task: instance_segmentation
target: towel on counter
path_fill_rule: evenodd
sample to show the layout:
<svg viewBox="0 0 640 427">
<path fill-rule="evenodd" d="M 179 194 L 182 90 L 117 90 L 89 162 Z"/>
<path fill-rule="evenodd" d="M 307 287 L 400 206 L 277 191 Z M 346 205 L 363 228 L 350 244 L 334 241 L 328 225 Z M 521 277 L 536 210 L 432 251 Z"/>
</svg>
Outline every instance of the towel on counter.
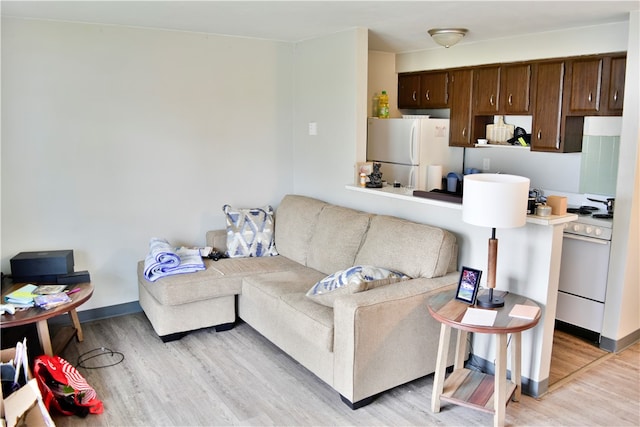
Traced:
<svg viewBox="0 0 640 427">
<path fill-rule="evenodd" d="M 191 249 L 182 247 L 178 248 L 172 247 L 166 240 L 158 238 L 151 238 L 149 245 L 149 253 L 145 259 L 144 271 L 144 275 L 147 280 L 153 282 L 162 277 L 177 274 L 189 273 L 204 270 L 205 266 L 199 249 Z"/>
</svg>

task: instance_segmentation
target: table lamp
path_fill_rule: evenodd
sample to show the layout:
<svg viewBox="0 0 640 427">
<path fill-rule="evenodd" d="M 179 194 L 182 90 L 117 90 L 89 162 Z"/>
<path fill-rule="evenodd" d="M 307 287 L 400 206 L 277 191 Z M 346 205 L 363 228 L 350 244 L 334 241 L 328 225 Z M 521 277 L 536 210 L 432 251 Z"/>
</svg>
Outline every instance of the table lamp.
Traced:
<svg viewBox="0 0 640 427">
<path fill-rule="evenodd" d="M 496 228 L 513 228 L 525 225 L 530 180 L 524 177 L 504 174 L 493 174 L 484 173 L 465 175 L 463 183 L 463 221 L 470 224 L 492 228 L 492 232 L 488 247 L 488 264 L 487 285 L 490 293 L 482 295 L 477 298 L 477 305 L 486 308 L 500 307 L 504 305 L 504 299 L 500 297 L 494 297 L 493 292 L 496 285 L 496 272 L 498 241 L 496 237 Z"/>
</svg>

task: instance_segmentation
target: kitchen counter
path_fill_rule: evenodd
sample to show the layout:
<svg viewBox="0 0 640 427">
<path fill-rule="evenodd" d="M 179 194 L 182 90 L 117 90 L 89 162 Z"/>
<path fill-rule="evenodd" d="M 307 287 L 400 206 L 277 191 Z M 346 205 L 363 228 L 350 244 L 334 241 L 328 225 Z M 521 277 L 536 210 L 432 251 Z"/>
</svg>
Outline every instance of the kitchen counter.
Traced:
<svg viewBox="0 0 640 427">
<path fill-rule="evenodd" d="M 347 185 L 344 187 L 348 190 L 361 192 L 383 197 L 387 197 L 404 200 L 417 203 L 445 207 L 458 210 L 462 210 L 462 204 L 427 198 L 413 196 L 413 190 L 408 190 L 404 187 L 396 188 L 388 185 L 381 188 L 372 188 L 362 187 L 355 185 Z M 541 225 L 556 225 L 578 220 L 578 214 L 566 214 L 564 215 L 552 215 L 544 217 L 535 215 L 527 215 L 527 223 Z"/>
</svg>

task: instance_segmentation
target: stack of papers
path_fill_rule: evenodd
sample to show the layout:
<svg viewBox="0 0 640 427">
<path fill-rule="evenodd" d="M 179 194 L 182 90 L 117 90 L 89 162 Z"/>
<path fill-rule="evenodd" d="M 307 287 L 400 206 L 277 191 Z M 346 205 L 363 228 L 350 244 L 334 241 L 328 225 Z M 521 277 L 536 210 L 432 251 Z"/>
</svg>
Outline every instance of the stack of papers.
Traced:
<svg viewBox="0 0 640 427">
<path fill-rule="evenodd" d="M 493 326 L 497 315 L 497 311 L 493 310 L 480 309 L 468 307 L 466 310 L 465 314 L 460 322 L 464 324 L 483 326 Z"/>
<path fill-rule="evenodd" d="M 33 293 L 37 287 L 37 286 L 33 284 L 28 284 L 16 290 L 5 296 L 5 302 L 13 305 L 17 308 L 28 308 L 34 306 L 34 297 L 37 295 Z"/>
<path fill-rule="evenodd" d="M 53 308 L 66 303 L 71 302 L 71 298 L 64 292 L 54 294 L 40 295 L 35 296 L 34 301 L 36 306 L 46 310 Z"/>
<path fill-rule="evenodd" d="M 42 295 L 46 295 L 59 293 L 64 291 L 66 289 L 67 285 L 62 284 L 64 285 L 41 285 L 36 288 L 34 292 L 34 294 Z"/>
</svg>

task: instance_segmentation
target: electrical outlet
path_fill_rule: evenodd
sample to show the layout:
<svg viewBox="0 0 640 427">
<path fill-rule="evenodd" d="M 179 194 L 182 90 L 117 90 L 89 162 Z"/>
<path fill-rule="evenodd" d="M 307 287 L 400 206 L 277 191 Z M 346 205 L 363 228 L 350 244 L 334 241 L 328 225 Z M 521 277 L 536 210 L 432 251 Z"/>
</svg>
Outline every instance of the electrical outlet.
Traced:
<svg viewBox="0 0 640 427">
<path fill-rule="evenodd" d="M 311 136 L 316 136 L 317 134 L 317 123 L 315 122 L 309 122 L 308 127 L 308 134 Z"/>
<path fill-rule="evenodd" d="M 490 170 L 490 159 L 488 158 L 483 158 L 483 171 L 487 171 Z"/>
</svg>

